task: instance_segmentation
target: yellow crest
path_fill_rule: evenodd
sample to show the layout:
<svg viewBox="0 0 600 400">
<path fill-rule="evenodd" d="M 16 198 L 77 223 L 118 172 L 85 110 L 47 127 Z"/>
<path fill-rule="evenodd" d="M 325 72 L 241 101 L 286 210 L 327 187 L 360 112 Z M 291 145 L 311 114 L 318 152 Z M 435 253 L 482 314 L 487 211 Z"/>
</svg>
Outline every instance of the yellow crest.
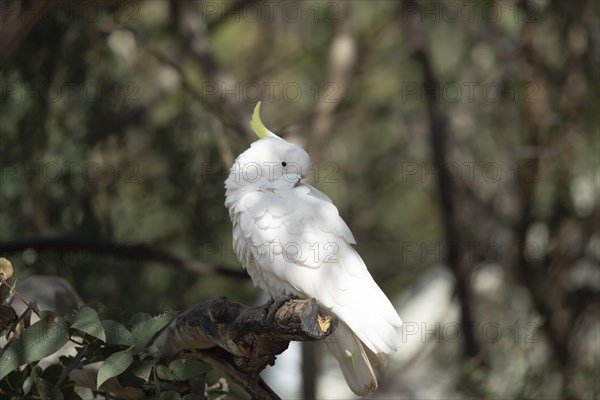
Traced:
<svg viewBox="0 0 600 400">
<path fill-rule="evenodd" d="M 262 121 L 260 117 L 260 112 L 261 100 L 256 105 L 253 113 L 250 125 L 252 129 L 257 135 L 261 139 L 266 137 L 270 134 L 272 134 L 265 126 Z"/>
</svg>

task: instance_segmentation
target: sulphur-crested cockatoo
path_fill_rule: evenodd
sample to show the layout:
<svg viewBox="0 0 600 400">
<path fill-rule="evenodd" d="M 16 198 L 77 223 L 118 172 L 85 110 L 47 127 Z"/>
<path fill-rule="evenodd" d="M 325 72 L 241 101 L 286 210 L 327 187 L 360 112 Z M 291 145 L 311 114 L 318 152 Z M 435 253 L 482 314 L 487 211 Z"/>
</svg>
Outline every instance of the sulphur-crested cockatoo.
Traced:
<svg viewBox="0 0 600 400">
<path fill-rule="evenodd" d="M 338 328 L 326 341 L 329 348 L 338 361 L 349 387 L 358 395 L 365 395 L 377 388 L 377 380 L 367 356 L 367 351 L 378 360 L 395 351 L 399 341 L 397 329 L 401 324 L 401 320 L 391 303 L 373 279 L 353 245 L 356 239 L 328 197 L 313 187 L 299 182 L 309 174 L 311 163 L 309 156 L 302 148 L 279 137 L 264 126 L 260 118 L 260 103 L 257 103 L 250 125 L 260 138 L 237 158 L 225 182 L 227 207 L 233 224 L 233 244 L 235 252 L 254 283 L 275 299 L 283 295 L 292 295 L 301 298 L 315 298 L 320 306 L 336 315 L 339 320 Z"/>
</svg>

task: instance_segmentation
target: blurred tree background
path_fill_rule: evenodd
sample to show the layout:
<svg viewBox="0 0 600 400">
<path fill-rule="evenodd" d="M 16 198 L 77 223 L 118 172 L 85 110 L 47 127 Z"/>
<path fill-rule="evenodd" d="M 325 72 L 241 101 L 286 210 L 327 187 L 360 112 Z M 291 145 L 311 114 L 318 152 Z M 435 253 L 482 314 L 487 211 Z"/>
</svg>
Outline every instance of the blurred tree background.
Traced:
<svg viewBox="0 0 600 400">
<path fill-rule="evenodd" d="M 316 167 L 308 182 L 329 194 L 358 240 L 357 248 L 378 283 L 396 305 L 405 322 L 400 349 L 380 371 L 380 389 L 372 398 L 598 398 L 600 394 L 600 226 L 599 113 L 600 52 L 599 1 L 357 1 L 298 0 L 258 1 L 103 1 L 2 1 L 0 99 L 0 255 L 10 258 L 20 280 L 35 274 L 57 274 L 71 282 L 85 301 L 99 301 L 128 313 L 182 309 L 219 295 L 251 305 L 265 299 L 242 273 L 231 247 L 231 227 L 225 206 L 223 182 L 236 156 L 254 140 L 248 124 L 255 102 L 263 100 L 263 120 L 274 131 L 308 149 Z M 273 367 L 273 387 L 284 397 L 350 398 L 334 362 L 320 354 L 320 347 L 305 346 L 303 369 L 299 350 Z"/>
</svg>

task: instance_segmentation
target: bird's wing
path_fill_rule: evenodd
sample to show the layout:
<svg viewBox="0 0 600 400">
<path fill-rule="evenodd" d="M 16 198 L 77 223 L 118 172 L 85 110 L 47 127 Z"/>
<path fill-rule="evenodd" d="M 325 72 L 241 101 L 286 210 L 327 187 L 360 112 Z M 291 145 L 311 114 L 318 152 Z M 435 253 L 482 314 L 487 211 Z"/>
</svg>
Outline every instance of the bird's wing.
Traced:
<svg viewBox="0 0 600 400">
<path fill-rule="evenodd" d="M 299 185 L 290 191 L 264 191 L 248 194 L 238 202 L 235 212 L 240 214 L 240 230 L 247 244 L 251 243 L 262 251 L 256 254 L 256 263 L 265 282 L 276 282 L 288 285 L 297 293 L 310 298 L 315 298 L 323 306 L 328 308 L 347 324 L 366 346 L 376 353 L 390 353 L 396 349 L 398 340 L 396 328 L 401 325 L 401 320 L 385 295 L 373 280 L 361 258 L 352 246 L 355 241 L 349 228 L 339 215 L 338 210 L 324 194 L 308 185 Z"/>
</svg>

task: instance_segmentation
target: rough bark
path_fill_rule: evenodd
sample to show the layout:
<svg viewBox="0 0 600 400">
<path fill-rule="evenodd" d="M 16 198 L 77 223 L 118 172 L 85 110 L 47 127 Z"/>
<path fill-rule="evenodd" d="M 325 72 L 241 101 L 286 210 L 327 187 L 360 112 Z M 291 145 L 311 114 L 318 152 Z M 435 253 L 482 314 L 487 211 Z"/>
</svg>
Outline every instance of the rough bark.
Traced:
<svg viewBox="0 0 600 400">
<path fill-rule="evenodd" d="M 160 364 L 168 364 L 171 360 L 180 358 L 201 360 L 218 370 L 223 372 L 245 389 L 254 399 L 269 400 L 280 400 L 279 396 L 260 378 L 259 373 L 268 365 L 273 365 L 277 355 L 287 349 L 290 341 L 314 341 L 324 339 L 334 332 L 339 321 L 332 315 L 319 308 L 315 299 L 302 300 L 283 297 L 264 305 L 250 307 L 221 298 L 196 305 L 181 314 L 156 336 L 152 344 L 158 349 L 157 360 Z M 98 371 L 102 363 L 95 363 L 74 371 L 70 375 L 70 379 L 79 386 L 94 388 Z M 138 398 L 142 393 L 136 388 L 121 386 L 115 377 L 102 386 L 117 398 Z M 198 387 L 198 381 L 189 383 Z"/>
<path fill-rule="evenodd" d="M 314 299 L 304 300 L 284 298 L 278 299 L 273 303 L 254 307 L 249 307 L 222 298 L 197 305 L 178 316 L 156 339 L 154 343 L 159 349 L 159 359 L 166 360 L 174 358 L 183 351 L 198 349 L 202 350 L 218 347 L 225 349 L 232 357 L 233 365 L 244 373 L 256 375 L 268 365 L 273 365 L 275 358 L 287 348 L 290 341 L 311 341 L 323 339 L 330 335 L 337 327 L 337 319 L 320 309 Z"/>
</svg>

